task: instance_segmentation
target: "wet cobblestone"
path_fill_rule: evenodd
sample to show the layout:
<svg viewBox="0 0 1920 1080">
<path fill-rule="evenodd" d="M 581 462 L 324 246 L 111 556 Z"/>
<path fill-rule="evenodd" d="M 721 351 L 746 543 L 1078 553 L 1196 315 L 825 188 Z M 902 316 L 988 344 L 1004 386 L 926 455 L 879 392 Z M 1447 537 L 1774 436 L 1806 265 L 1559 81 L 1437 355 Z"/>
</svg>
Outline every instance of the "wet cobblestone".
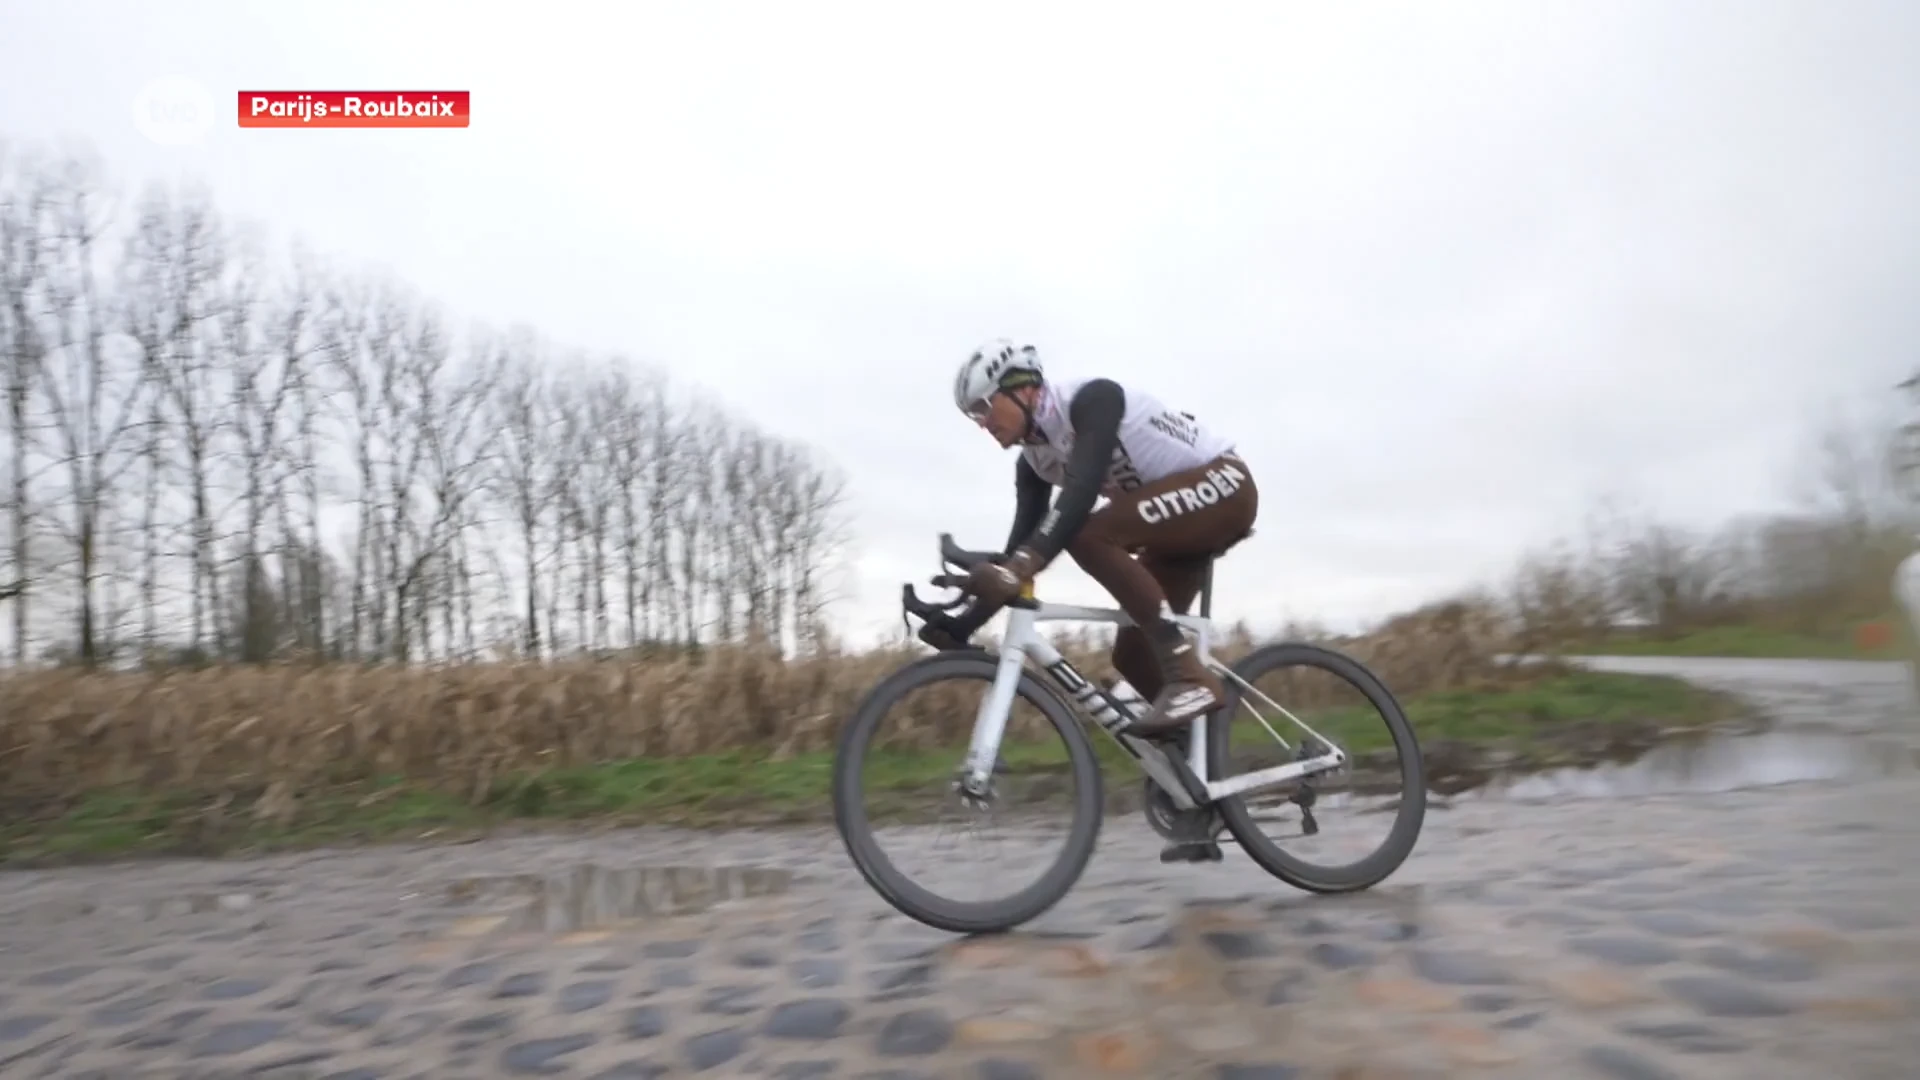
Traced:
<svg viewBox="0 0 1920 1080">
<path fill-rule="evenodd" d="M 218 861 L 183 861 L 0 874 L 0 1073 L 10 1077 L 233 1077 L 410 1079 L 416 1077 L 1168 1077 L 1411 1080 L 1424 1077 L 1747 1078 L 1789 1077 L 1912 1078 L 1920 1046 L 1920 781 L 1909 770 L 1760 787 L 1538 802 L 1466 797 L 1435 805 L 1417 851 L 1397 876 L 1367 894 L 1309 897 L 1270 879 L 1232 847 L 1221 865 L 1161 866 L 1157 841 L 1136 813 L 1109 818 L 1099 852 L 1075 892 L 1045 917 L 1009 937 L 965 940 L 919 927 L 888 909 L 858 878 L 831 832 L 797 831 L 720 834 L 648 830 Z M 681 914 L 578 930 L 533 928 L 447 903 L 453 883 L 702 861 L 790 870 L 791 887 Z M 1920 731 L 1903 672 L 1886 666 L 1701 661 L 1702 679 L 1748 692 L 1789 721 L 1916 745 Z"/>
</svg>

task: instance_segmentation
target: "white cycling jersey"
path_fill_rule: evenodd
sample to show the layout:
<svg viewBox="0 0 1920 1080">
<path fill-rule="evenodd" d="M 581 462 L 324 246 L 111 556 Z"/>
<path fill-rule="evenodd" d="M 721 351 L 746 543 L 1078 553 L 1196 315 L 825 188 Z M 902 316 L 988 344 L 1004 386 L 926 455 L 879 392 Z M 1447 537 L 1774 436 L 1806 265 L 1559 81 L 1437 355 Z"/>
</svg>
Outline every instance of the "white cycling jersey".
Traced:
<svg viewBox="0 0 1920 1080">
<path fill-rule="evenodd" d="M 1112 464 L 1100 490 L 1108 498 L 1182 471 L 1202 466 L 1235 449 L 1232 439 L 1204 427 L 1192 414 L 1171 409 L 1150 394 L 1123 385 L 1126 405 Z M 1067 410 L 1074 396 L 1088 380 L 1057 380 L 1050 378 L 1042 386 L 1033 410 L 1034 426 L 1045 438 L 1045 443 L 1024 445 L 1021 452 L 1038 475 L 1056 486 L 1063 485 L 1067 463 L 1075 441 Z"/>
</svg>

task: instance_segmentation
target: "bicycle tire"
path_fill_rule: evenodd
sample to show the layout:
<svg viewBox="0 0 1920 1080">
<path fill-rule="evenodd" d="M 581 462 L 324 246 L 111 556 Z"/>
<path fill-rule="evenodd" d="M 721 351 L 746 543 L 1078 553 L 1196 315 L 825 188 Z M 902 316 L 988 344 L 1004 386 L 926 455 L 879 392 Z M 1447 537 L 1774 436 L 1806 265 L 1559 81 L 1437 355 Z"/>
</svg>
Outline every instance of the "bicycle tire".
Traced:
<svg viewBox="0 0 1920 1080">
<path fill-rule="evenodd" d="M 855 710 L 840 734 L 833 767 L 832 792 L 836 827 L 856 868 L 871 887 L 896 910 L 929 927 L 956 933 L 991 933 L 1009 930 L 1040 915 L 1062 900 L 1083 873 L 1097 842 L 1104 811 L 1103 783 L 1094 749 L 1077 717 L 1056 692 L 1023 669 L 1016 693 L 1039 709 L 1067 743 L 1070 770 L 1076 784 L 1072 821 L 1065 847 L 1056 862 L 1030 886 L 1008 898 L 974 903 L 953 901 L 926 890 L 898 870 L 873 839 L 864 808 L 859 802 L 860 771 L 875 725 L 906 694 L 927 684 L 957 678 L 981 678 L 990 684 L 997 673 L 998 657 L 985 651 L 945 652 L 910 663 L 877 684 Z"/>
<path fill-rule="evenodd" d="M 1270 874 L 1303 891 L 1325 894 L 1353 892 L 1370 888 L 1394 874 L 1412 852 L 1422 828 L 1427 804 L 1424 763 L 1415 732 L 1394 695 L 1371 671 L 1354 659 L 1333 650 L 1303 643 L 1281 643 L 1258 648 L 1230 668 L 1250 686 L 1270 671 L 1305 665 L 1329 672 L 1359 690 L 1387 722 L 1399 759 L 1403 793 L 1386 841 L 1376 851 L 1348 867 L 1331 870 L 1308 865 L 1290 856 L 1260 830 L 1246 807 L 1246 793 L 1221 799 L 1217 804 L 1228 828 L 1248 856 Z M 1218 780 L 1227 776 L 1231 723 L 1210 721 L 1208 725 L 1208 765 L 1210 775 Z M 1214 717 L 1226 721 L 1235 716 L 1244 692 L 1238 684 L 1227 679 L 1227 698 Z"/>
</svg>

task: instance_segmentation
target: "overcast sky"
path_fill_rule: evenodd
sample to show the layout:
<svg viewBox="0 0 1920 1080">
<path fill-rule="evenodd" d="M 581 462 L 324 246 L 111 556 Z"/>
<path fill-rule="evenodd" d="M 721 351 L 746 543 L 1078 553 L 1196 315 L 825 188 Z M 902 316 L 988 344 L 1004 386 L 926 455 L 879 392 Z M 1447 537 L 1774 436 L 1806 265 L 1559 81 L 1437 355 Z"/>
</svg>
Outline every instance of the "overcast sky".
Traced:
<svg viewBox="0 0 1920 1080">
<path fill-rule="evenodd" d="M 951 408 L 951 371 L 977 340 L 1004 334 L 1037 344 L 1052 371 L 1137 383 L 1236 437 L 1263 491 L 1259 535 L 1222 567 L 1219 614 L 1270 627 L 1292 614 L 1346 625 L 1503 574 L 1521 549 L 1571 529 L 1597 495 L 1626 494 L 1679 521 L 1703 524 L 1774 506 L 1818 408 L 1880 392 L 1920 358 L 1920 5 L 1898 2 L 1245 4 L 1141 5 L 975 3 L 942 11 L 898 3 L 170 3 L 24 0 L 0 6 L 0 137 L 84 140 L 128 189 L 151 177 L 205 179 L 226 211 L 406 278 L 459 317 L 532 324 L 557 341 L 630 355 L 709 388 L 762 426 L 815 443 L 849 475 L 860 587 L 842 613 L 863 633 L 897 626 L 897 583 L 929 573 L 938 530 L 978 547 L 1001 543 L 1011 515 L 1013 459 Z M 239 130 L 232 112 L 236 89 L 470 89 L 474 126 L 448 131 Z M 198 142 L 163 146 L 134 124 L 136 99 L 163 78 L 201 86 L 219 112 Z M 1065 565 L 1051 596 L 1095 602 L 1099 588 Z"/>
</svg>

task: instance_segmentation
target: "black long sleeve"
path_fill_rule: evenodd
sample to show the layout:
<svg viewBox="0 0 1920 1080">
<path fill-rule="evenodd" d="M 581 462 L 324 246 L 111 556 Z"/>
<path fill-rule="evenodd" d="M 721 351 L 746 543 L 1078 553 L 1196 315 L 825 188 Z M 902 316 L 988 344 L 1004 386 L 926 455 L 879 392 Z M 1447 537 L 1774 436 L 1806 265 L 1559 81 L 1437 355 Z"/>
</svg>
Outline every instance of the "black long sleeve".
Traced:
<svg viewBox="0 0 1920 1080">
<path fill-rule="evenodd" d="M 1025 456 L 1021 455 L 1016 460 L 1016 511 L 1004 553 L 1010 555 L 1023 539 L 1036 527 L 1047 510 L 1052 486 L 1033 469 Z"/>
<path fill-rule="evenodd" d="M 1051 510 L 1026 543 L 1048 563 L 1067 547 L 1089 516 L 1112 464 L 1113 455 L 1119 441 L 1119 426 L 1125 412 L 1125 394 L 1117 382 L 1105 378 L 1090 380 L 1075 395 L 1067 411 L 1075 433 L 1075 443 L 1067 464 L 1061 493 Z"/>
</svg>

